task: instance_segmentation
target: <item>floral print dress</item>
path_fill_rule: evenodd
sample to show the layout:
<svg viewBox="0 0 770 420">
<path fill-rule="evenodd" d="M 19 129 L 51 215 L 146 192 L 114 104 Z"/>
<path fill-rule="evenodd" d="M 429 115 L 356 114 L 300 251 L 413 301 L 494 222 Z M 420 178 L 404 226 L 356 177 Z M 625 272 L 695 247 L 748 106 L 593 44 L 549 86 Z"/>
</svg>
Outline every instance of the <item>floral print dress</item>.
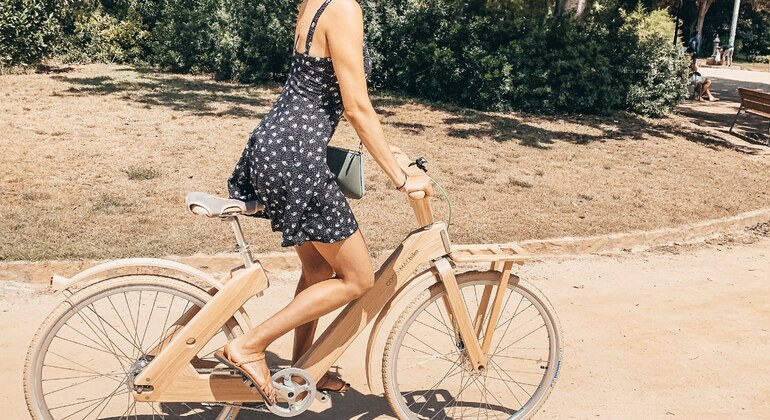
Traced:
<svg viewBox="0 0 770 420">
<path fill-rule="evenodd" d="M 326 161 L 326 148 L 342 116 L 343 108 L 340 90 L 330 57 L 311 57 L 309 53 L 317 21 L 331 0 L 325 0 L 314 16 L 309 29 L 304 53 L 293 51 L 291 69 L 280 95 L 273 107 L 253 131 L 228 182 L 229 197 L 245 201 L 258 201 L 265 205 L 264 217 L 270 219 L 272 231 L 282 231 L 282 247 L 298 246 L 308 241 L 330 243 L 345 239 L 357 231 L 358 224 Z M 364 66 L 367 77 L 371 70 L 371 59 L 364 39 Z"/>
</svg>

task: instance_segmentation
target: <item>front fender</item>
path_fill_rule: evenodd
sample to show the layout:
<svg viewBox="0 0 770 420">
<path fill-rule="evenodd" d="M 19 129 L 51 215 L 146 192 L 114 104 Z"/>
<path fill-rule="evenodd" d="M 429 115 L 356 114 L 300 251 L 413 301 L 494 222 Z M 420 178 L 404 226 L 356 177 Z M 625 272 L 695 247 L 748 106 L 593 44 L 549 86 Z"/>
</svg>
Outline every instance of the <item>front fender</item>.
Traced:
<svg viewBox="0 0 770 420">
<path fill-rule="evenodd" d="M 374 383 L 381 384 L 381 380 L 374 381 L 382 378 L 376 374 L 381 371 L 381 365 L 375 367 L 373 357 L 375 348 L 379 349 L 384 347 L 384 341 L 386 337 L 379 339 L 380 331 L 385 324 L 386 318 L 390 315 L 397 316 L 401 314 L 392 314 L 391 312 L 396 304 L 413 293 L 420 286 L 426 288 L 434 284 L 439 281 L 438 272 L 432 267 L 419 273 L 406 282 L 393 296 L 387 303 L 380 312 L 372 327 L 368 341 L 366 355 L 366 375 L 367 383 L 371 393 L 375 393 L 380 390 L 381 385 L 374 385 Z M 378 352 L 380 356 L 383 354 Z M 374 386 L 378 386 L 375 390 Z"/>
</svg>

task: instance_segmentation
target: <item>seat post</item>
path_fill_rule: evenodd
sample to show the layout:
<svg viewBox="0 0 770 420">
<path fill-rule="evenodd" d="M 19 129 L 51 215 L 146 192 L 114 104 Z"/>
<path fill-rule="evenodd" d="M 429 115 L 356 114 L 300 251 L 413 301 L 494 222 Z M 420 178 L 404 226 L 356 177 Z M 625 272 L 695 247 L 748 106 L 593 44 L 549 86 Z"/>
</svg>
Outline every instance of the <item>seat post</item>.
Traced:
<svg viewBox="0 0 770 420">
<path fill-rule="evenodd" d="M 240 253 L 243 262 L 245 267 L 251 267 L 254 263 L 253 258 L 248 245 L 245 240 L 239 220 L 237 215 L 228 216 L 222 219 L 230 222 L 233 231 L 235 235 L 237 244 L 235 250 Z"/>
</svg>

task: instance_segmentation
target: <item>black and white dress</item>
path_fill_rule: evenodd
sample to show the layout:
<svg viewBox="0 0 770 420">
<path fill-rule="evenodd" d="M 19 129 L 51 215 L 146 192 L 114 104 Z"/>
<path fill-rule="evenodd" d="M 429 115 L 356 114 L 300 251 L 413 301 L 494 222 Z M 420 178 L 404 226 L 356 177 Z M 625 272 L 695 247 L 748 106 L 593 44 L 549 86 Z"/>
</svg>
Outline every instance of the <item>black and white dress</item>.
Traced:
<svg viewBox="0 0 770 420">
<path fill-rule="evenodd" d="M 308 241 L 330 243 L 345 239 L 357 231 L 358 224 L 326 161 L 326 148 L 342 116 L 343 106 L 339 86 L 330 57 L 311 57 L 309 53 L 317 21 L 331 0 L 325 0 L 314 16 L 308 32 L 304 53 L 293 51 L 290 73 L 279 97 L 273 107 L 254 130 L 228 182 L 229 194 L 231 198 L 247 201 L 257 200 L 266 206 L 264 216 L 270 219 L 272 231 L 282 231 L 282 246 L 298 246 Z M 371 70 L 371 60 L 364 40 L 364 66 L 367 77 Z"/>
</svg>

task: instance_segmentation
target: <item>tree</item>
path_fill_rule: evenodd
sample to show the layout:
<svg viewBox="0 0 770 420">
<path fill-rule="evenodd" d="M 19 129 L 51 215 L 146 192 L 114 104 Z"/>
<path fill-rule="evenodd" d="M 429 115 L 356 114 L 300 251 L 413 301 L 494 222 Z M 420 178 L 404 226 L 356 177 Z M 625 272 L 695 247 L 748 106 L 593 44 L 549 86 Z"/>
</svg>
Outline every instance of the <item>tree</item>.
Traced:
<svg viewBox="0 0 770 420">
<path fill-rule="evenodd" d="M 571 13 L 578 17 L 582 16 L 588 8 L 590 4 L 589 0 L 557 0 L 557 10 L 562 13 Z"/>
<path fill-rule="evenodd" d="M 696 0 L 696 6 L 698 7 L 698 11 L 696 23 L 696 29 L 698 36 L 699 44 L 701 44 L 702 38 L 702 33 L 703 25 L 706 14 L 708 10 L 715 1 L 716 0 Z"/>
</svg>

